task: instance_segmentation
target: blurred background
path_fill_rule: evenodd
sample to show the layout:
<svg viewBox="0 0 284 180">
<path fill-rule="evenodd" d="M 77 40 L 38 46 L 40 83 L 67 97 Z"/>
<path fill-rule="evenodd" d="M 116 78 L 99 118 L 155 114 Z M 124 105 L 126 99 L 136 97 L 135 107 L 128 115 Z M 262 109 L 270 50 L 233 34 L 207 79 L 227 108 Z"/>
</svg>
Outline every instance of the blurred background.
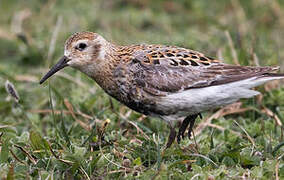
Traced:
<svg viewBox="0 0 284 180">
<path fill-rule="evenodd" d="M 166 141 L 169 132 L 166 124 L 157 119 L 145 117 L 130 110 L 109 97 L 89 78 L 77 71 L 67 68 L 51 78 L 47 84 L 39 85 L 39 80 L 62 55 L 65 41 L 73 32 L 84 31 L 92 31 L 98 33 L 113 43 L 124 45 L 143 43 L 174 45 L 196 50 L 231 64 L 262 66 L 280 66 L 284 73 L 284 1 L 278 0 L 200 0 L 196 1 L 184 0 L 171 1 L 167 0 L 92 0 L 88 1 L 66 0 L 9 0 L 0 0 L 0 148 L 0 178 L 65 178 L 76 178 L 83 179 L 135 177 L 144 178 L 188 178 L 196 175 L 200 178 L 221 178 L 244 177 L 254 178 L 267 177 L 284 177 L 282 126 L 284 119 L 284 90 L 279 81 L 267 84 L 259 89 L 263 94 L 255 99 L 242 101 L 224 109 L 205 113 L 203 120 L 198 120 L 195 143 L 191 140 L 184 140 L 180 146 L 176 145 L 162 153 L 162 148 Z"/>
</svg>

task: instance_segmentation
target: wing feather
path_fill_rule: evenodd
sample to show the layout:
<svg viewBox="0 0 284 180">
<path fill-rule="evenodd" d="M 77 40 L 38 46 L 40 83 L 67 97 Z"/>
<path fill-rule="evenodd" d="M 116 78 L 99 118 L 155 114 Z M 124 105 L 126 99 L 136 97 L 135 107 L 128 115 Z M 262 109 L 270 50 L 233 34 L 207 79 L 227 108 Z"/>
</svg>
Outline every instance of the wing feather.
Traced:
<svg viewBox="0 0 284 180">
<path fill-rule="evenodd" d="M 172 47 L 160 47 L 155 49 L 155 53 L 151 50 L 140 50 L 136 52 L 132 61 L 128 64 L 128 68 L 133 74 L 134 81 L 145 91 L 153 95 L 162 96 L 167 94 L 181 91 L 193 88 L 200 88 L 228 83 L 238 81 L 265 74 L 277 70 L 277 67 L 261 67 L 241 66 L 224 64 L 219 61 L 212 58 L 205 57 L 204 55 L 195 51 L 184 49 L 183 48 L 171 50 L 166 50 Z"/>
</svg>

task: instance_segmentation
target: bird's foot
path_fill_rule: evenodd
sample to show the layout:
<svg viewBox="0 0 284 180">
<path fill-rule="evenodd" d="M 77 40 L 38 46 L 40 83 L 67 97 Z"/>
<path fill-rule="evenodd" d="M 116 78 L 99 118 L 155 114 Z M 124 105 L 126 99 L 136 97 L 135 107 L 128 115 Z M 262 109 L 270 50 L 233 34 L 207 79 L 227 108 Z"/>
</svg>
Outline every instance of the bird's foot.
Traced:
<svg viewBox="0 0 284 180">
<path fill-rule="evenodd" d="M 195 115 L 190 116 L 190 122 L 188 130 L 188 139 L 192 138 L 191 137 L 191 135 L 194 125 L 195 121 L 198 116 L 200 116 L 201 119 L 202 117 L 202 116 L 200 113 Z"/>
<path fill-rule="evenodd" d="M 185 118 L 182 123 L 179 129 L 179 131 L 177 137 L 177 142 L 180 143 L 181 138 L 184 139 L 185 135 L 184 134 L 189 124 L 190 120 L 189 116 Z"/>
<path fill-rule="evenodd" d="M 166 147 L 167 148 L 169 148 L 171 146 L 177 136 L 177 141 L 179 144 L 182 137 L 183 140 L 185 136 L 186 135 L 184 135 L 187 128 L 189 125 L 188 132 L 188 137 L 190 140 L 191 136 L 191 132 L 192 132 L 195 121 L 195 120 L 199 115 L 201 119 L 202 117 L 200 113 L 199 114 L 191 115 L 186 117 L 183 121 L 180 127 L 177 135 L 175 130 L 171 124 L 169 124 L 170 129 L 170 133 Z"/>
<path fill-rule="evenodd" d="M 167 141 L 166 149 L 170 147 L 174 141 L 176 137 L 176 133 L 175 129 L 171 126 L 170 127 L 170 134 L 168 138 L 168 143 Z"/>
</svg>

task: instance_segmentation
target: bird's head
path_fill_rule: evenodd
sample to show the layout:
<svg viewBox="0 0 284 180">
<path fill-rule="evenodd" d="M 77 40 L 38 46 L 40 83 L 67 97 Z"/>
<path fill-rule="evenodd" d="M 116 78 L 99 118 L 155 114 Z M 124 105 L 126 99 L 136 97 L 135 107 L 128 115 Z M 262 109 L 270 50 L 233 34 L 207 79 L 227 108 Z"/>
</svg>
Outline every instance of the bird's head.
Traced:
<svg viewBox="0 0 284 180">
<path fill-rule="evenodd" d="M 49 71 L 40 81 L 40 85 L 47 80 L 51 76 L 57 72 L 65 67 L 70 66 L 77 69 L 89 75 L 96 70 L 99 66 L 104 60 L 105 54 L 105 49 L 109 43 L 101 36 L 95 33 L 91 32 L 80 32 L 74 34 L 66 41 L 64 51 L 64 55 Z"/>
</svg>

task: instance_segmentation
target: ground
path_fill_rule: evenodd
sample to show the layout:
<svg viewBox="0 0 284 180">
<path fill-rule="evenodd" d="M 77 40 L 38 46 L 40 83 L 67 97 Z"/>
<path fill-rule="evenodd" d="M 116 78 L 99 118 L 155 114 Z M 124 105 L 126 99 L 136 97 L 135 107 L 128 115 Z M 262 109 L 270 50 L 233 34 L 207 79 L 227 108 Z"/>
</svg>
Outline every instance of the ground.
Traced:
<svg viewBox="0 0 284 180">
<path fill-rule="evenodd" d="M 253 65 L 279 65 L 284 73 L 284 2 L 279 0 L 231 0 L 193 1 L 181 0 L 177 1 L 101 0 L 86 1 L 66 0 L 39 0 L 15 1 L 0 1 L 0 150 L 0 179 L 29 179 L 33 178 L 50 179 L 111 179 L 116 178 L 143 179 L 278 179 L 284 178 L 283 144 L 284 102 L 284 89 L 283 82 L 275 82 L 256 88 L 263 94 L 253 99 L 243 100 L 231 106 L 203 113 L 203 119 L 198 119 L 195 129 L 195 139 L 184 139 L 179 146 L 176 142 L 171 148 L 164 150 L 169 131 L 167 124 L 158 119 L 143 116 L 127 108 L 108 96 L 91 80 L 80 72 L 67 68 L 43 85 L 39 85 L 39 80 L 62 55 L 66 38 L 74 32 L 87 30 L 96 32 L 113 42 L 124 45 L 139 43 L 176 45 L 200 51 L 209 56 L 216 57 L 230 64 Z M 18 92 L 19 100 L 12 96 L 14 90 Z"/>
</svg>

